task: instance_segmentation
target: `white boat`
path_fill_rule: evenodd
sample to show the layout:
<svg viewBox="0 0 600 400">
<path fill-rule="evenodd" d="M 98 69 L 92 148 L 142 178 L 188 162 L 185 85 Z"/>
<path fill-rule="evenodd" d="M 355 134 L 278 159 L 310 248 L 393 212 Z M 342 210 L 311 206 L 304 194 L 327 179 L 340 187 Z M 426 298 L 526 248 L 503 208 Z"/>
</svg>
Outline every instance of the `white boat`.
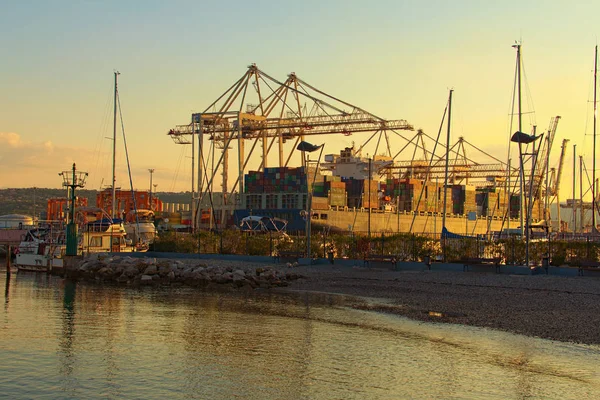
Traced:
<svg viewBox="0 0 600 400">
<path fill-rule="evenodd" d="M 80 231 L 78 242 L 78 254 L 85 254 L 105 252 L 131 252 L 136 251 L 136 247 L 132 246 L 132 241 L 126 238 L 127 233 L 121 220 L 102 219 L 102 220 L 90 222 Z"/>
<path fill-rule="evenodd" d="M 40 271 L 45 272 L 50 271 L 54 268 L 62 268 L 64 264 L 64 258 L 66 251 L 65 231 L 61 229 L 56 230 L 36 228 L 28 230 L 16 251 L 16 259 L 14 264 L 17 269 L 23 271 Z M 141 246 L 133 246 L 131 240 L 127 238 L 123 223 L 119 220 L 102 219 L 81 225 L 79 229 L 77 255 L 105 252 L 124 252 L 143 251 L 148 249 Z"/>
<path fill-rule="evenodd" d="M 139 247 L 146 248 L 153 243 L 157 236 L 157 229 L 154 223 L 154 213 L 152 210 L 142 209 L 143 210 L 131 211 L 127 216 L 127 221 L 124 226 L 128 238 Z"/>
<path fill-rule="evenodd" d="M 16 257 L 14 265 L 20 270 L 31 271 L 49 271 L 53 268 L 63 268 L 63 259 L 66 249 L 63 230 L 56 230 L 51 227 L 46 229 L 38 228 L 28 230 L 25 234 L 16 250 Z"/>
</svg>

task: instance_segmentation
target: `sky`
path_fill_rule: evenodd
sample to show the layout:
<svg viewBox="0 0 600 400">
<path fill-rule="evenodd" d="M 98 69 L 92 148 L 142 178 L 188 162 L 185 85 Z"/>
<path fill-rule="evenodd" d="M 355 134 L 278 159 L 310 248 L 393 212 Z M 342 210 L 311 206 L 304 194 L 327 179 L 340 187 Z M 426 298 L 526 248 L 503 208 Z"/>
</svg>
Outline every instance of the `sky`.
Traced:
<svg viewBox="0 0 600 400">
<path fill-rule="evenodd" d="M 0 70 L 0 187 L 61 187 L 59 172 L 70 169 L 72 164 L 89 173 L 87 189 L 98 189 L 110 183 L 112 155 L 112 95 L 115 69 L 119 71 L 119 93 L 134 188 L 146 191 L 150 185 L 150 167 L 158 191 L 185 191 L 191 188 L 191 147 L 176 144 L 166 135 L 171 127 L 189 122 L 191 113 L 202 111 L 244 74 L 251 63 L 283 82 L 291 71 L 321 90 L 387 119 L 403 119 L 436 137 L 449 90 L 453 88 L 452 143 L 460 136 L 501 159 L 506 159 L 515 68 L 515 40 L 522 42 L 525 77 L 524 98 L 526 105 L 523 130 L 530 131 L 533 124 L 545 132 L 552 117 L 561 116 L 549 165 L 556 166 L 563 138 L 570 138 L 561 191 L 570 193 L 574 143 L 592 174 L 592 107 L 594 48 L 597 42 L 600 2 L 579 6 L 559 0 L 486 2 L 465 0 L 448 1 L 256 1 L 251 3 L 233 0 L 223 3 L 211 1 L 32 1 L 4 2 L 0 16 L 0 48 L 4 49 Z M 367 140 L 367 134 L 323 138 L 326 154 L 337 153 L 344 147 Z M 117 144 L 117 186 L 129 187 L 122 135 L 119 130 Z M 236 151 L 231 152 L 230 169 L 235 170 Z M 259 164 L 256 155 L 249 169 Z"/>
</svg>

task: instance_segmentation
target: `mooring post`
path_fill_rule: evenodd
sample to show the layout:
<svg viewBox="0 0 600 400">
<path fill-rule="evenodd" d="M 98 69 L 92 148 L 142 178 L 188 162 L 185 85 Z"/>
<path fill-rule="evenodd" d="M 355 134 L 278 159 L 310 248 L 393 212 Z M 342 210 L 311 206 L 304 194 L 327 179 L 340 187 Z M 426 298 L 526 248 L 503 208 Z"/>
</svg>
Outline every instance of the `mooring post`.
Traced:
<svg viewBox="0 0 600 400">
<path fill-rule="evenodd" d="M 10 243 L 7 248 L 6 259 L 7 259 L 6 268 L 6 272 L 7 278 L 10 277 L 11 271 L 11 263 L 12 251 Z"/>
</svg>

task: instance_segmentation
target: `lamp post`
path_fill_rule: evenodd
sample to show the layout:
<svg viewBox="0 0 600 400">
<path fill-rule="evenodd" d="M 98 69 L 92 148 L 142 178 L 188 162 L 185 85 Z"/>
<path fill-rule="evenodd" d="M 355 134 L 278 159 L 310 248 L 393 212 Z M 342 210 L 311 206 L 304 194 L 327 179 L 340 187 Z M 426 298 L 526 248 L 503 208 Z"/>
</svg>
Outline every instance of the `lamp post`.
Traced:
<svg viewBox="0 0 600 400">
<path fill-rule="evenodd" d="M 148 170 L 150 174 L 150 181 L 149 200 L 149 209 L 151 210 L 153 209 L 152 196 L 152 189 L 153 185 L 152 180 L 155 169 L 151 168 L 153 169 L 148 169 Z"/>
<path fill-rule="evenodd" d="M 60 172 L 59 174 L 63 179 L 63 186 L 67 187 L 67 190 L 70 190 L 70 199 L 71 203 L 69 213 L 69 222 L 67 225 L 66 240 L 67 238 L 66 256 L 77 256 L 77 227 L 74 216 L 75 208 L 75 199 L 76 201 L 75 190 L 78 187 L 84 187 L 88 172 L 76 171 L 76 165 L 74 162 L 71 169 L 73 170 Z"/>
<path fill-rule="evenodd" d="M 318 145 L 313 145 L 307 142 L 303 141 L 299 143 L 296 149 L 302 152 L 302 159 L 305 164 L 305 171 L 307 183 L 306 202 L 306 228 L 305 226 L 306 234 L 306 257 L 311 258 L 311 229 L 312 207 L 312 194 L 314 182 L 318 171 L 320 161 L 324 146 L 324 144 Z M 308 153 L 305 159 L 305 152 L 311 153 L 319 149 L 321 149 L 318 157 L 316 169 L 311 183 L 308 173 Z"/>
</svg>

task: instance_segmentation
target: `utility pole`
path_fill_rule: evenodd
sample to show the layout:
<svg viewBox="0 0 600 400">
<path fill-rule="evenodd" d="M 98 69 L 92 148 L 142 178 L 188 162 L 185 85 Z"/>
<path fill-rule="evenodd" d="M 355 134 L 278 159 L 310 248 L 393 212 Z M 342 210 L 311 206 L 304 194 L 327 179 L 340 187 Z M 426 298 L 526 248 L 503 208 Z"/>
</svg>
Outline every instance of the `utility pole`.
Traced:
<svg viewBox="0 0 600 400">
<path fill-rule="evenodd" d="M 155 170 L 155 169 L 151 168 L 153 169 L 148 169 L 148 170 L 150 174 L 150 180 L 149 199 L 149 209 L 152 210 L 153 210 L 154 207 L 153 206 L 152 190 L 153 184 L 153 174 Z"/>
</svg>

